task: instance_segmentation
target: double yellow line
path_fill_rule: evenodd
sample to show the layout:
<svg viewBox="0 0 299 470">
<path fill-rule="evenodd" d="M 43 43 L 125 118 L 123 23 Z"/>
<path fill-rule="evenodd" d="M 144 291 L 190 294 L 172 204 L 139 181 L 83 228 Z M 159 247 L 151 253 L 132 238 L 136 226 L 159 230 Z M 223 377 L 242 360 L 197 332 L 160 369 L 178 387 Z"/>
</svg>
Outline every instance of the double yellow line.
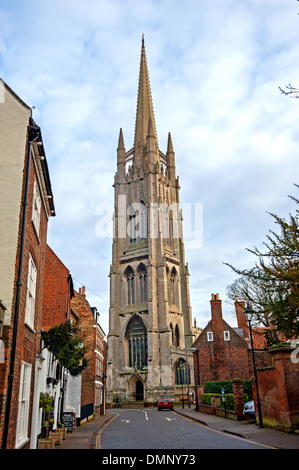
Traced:
<svg viewBox="0 0 299 470">
<path fill-rule="evenodd" d="M 111 423 L 113 420 L 119 416 L 119 413 L 115 413 L 115 416 L 114 416 L 110 418 L 105 422 L 101 428 L 97 433 L 95 439 L 95 448 L 97 449 L 101 449 L 101 442 L 100 444 L 101 435 L 107 425 Z"/>
</svg>

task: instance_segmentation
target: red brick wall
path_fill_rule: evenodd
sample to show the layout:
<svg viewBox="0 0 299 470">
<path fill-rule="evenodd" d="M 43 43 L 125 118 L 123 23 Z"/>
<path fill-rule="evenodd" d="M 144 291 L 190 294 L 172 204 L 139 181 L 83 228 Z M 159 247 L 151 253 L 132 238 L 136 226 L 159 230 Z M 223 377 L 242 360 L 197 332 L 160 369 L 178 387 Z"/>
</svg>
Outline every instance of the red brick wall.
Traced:
<svg viewBox="0 0 299 470">
<path fill-rule="evenodd" d="M 45 276 L 45 282 L 43 296 L 43 310 L 42 327 L 45 331 L 54 326 L 60 323 L 65 322 L 67 318 L 70 318 L 70 295 L 68 282 L 68 278 L 70 274 L 69 270 L 65 266 L 51 248 L 47 244 L 46 249 Z"/>
<path fill-rule="evenodd" d="M 275 347 L 268 353 L 272 355 L 272 362 L 273 366 L 258 370 L 257 374 L 258 380 L 258 386 L 262 412 L 263 425 L 288 431 L 290 430 L 299 429 L 299 365 L 291 361 L 291 350 L 287 347 Z M 257 399 L 255 383 L 253 388 L 254 398 L 257 411 Z M 257 412 L 256 416 L 258 420 Z"/>
</svg>

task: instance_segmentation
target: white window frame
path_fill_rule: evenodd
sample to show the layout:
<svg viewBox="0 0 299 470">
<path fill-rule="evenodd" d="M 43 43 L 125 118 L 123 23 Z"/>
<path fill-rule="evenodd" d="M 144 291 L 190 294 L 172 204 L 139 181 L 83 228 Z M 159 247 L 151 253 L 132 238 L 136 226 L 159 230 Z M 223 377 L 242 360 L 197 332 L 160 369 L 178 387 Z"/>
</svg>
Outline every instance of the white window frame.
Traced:
<svg viewBox="0 0 299 470">
<path fill-rule="evenodd" d="M 34 329 L 35 304 L 36 293 L 37 277 L 37 269 L 30 252 L 29 253 L 28 271 L 27 286 L 26 311 L 25 312 L 25 322 L 30 328 Z"/>
<path fill-rule="evenodd" d="M 207 332 L 207 338 L 208 342 L 212 342 L 213 340 L 213 332 Z"/>
<path fill-rule="evenodd" d="M 230 333 L 229 331 L 225 331 L 223 332 L 224 336 L 224 341 L 230 341 Z"/>
<path fill-rule="evenodd" d="M 28 433 L 29 410 L 30 402 L 31 375 L 32 369 L 32 364 L 22 361 L 20 381 L 19 395 L 18 406 L 18 413 L 16 431 L 16 440 L 15 447 L 17 448 L 22 446 L 29 440 Z"/>
<path fill-rule="evenodd" d="M 33 198 L 32 217 L 32 221 L 34 225 L 37 235 L 39 236 L 40 221 L 41 209 L 41 198 L 40 193 L 37 182 L 35 179 L 34 184 Z"/>
</svg>

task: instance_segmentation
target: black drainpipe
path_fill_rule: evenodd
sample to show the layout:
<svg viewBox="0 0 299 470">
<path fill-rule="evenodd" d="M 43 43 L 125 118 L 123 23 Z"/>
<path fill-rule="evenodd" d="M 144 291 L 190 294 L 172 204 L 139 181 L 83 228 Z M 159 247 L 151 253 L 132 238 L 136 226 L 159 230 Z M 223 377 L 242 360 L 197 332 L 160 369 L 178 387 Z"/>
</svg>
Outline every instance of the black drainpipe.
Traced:
<svg viewBox="0 0 299 470">
<path fill-rule="evenodd" d="M 29 127 L 29 141 L 28 158 L 25 187 L 25 194 L 23 204 L 23 213 L 22 230 L 21 241 L 20 260 L 18 274 L 18 279 L 16 285 L 17 288 L 16 293 L 15 310 L 13 332 L 10 365 L 10 373 L 8 377 L 8 386 L 6 408 L 3 436 L 2 445 L 2 449 L 6 449 L 7 443 L 10 414 L 13 381 L 14 377 L 14 371 L 16 350 L 16 346 L 18 323 L 20 302 L 20 298 L 22 282 L 23 262 L 24 254 L 25 236 L 27 217 L 28 196 L 31 161 L 31 154 L 33 141 L 35 141 L 39 136 L 39 127 L 35 125 Z"/>
</svg>

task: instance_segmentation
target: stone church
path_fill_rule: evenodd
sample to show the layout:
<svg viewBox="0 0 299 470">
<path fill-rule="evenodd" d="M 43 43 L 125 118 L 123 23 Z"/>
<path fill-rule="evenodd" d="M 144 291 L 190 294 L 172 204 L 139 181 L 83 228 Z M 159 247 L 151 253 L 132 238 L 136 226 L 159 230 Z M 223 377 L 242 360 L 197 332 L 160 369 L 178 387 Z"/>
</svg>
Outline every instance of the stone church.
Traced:
<svg viewBox="0 0 299 470">
<path fill-rule="evenodd" d="M 134 141 L 133 147 L 126 151 L 123 133 L 120 129 L 117 153 L 117 169 L 114 182 L 114 232 L 110 273 L 110 296 L 107 377 L 107 403 L 142 401 L 153 403 L 161 397 L 186 398 L 193 388 L 193 361 L 190 349 L 195 338 L 189 296 L 189 274 L 186 262 L 182 233 L 182 216 L 179 204 L 179 181 L 176 175 L 175 157 L 171 136 L 169 132 L 166 154 L 159 150 L 151 93 L 144 40 L 142 36 L 142 41 Z"/>
</svg>

